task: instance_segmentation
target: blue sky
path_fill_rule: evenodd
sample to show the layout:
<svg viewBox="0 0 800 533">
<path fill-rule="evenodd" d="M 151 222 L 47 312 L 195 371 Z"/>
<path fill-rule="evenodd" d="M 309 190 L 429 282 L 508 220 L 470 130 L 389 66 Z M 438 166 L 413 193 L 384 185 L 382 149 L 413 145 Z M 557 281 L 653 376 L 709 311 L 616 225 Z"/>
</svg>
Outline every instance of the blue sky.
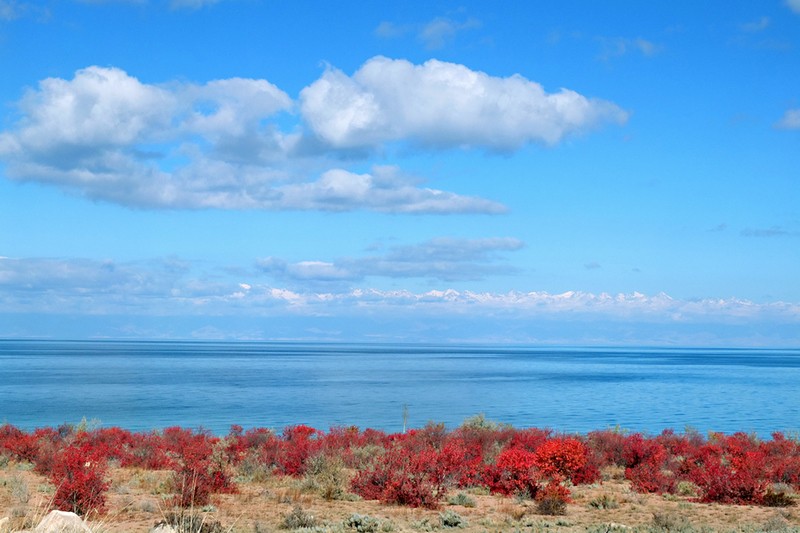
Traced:
<svg viewBox="0 0 800 533">
<path fill-rule="evenodd" d="M 329 2 L 257 0 L 0 0 L 0 337 L 148 338 L 766 346 L 800 346 L 800 1 L 737 2 L 523 1 L 495 2 Z"/>
</svg>

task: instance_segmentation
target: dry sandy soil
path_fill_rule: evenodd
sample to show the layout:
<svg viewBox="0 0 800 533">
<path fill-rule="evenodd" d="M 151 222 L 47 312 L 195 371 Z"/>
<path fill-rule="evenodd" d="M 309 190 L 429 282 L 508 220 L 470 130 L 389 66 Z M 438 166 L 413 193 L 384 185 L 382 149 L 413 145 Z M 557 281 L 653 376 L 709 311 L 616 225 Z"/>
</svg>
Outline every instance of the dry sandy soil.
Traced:
<svg viewBox="0 0 800 533">
<path fill-rule="evenodd" d="M 415 509 L 349 497 L 337 500 L 325 500 L 309 479 L 301 480 L 261 474 L 239 482 L 240 494 L 213 496 L 211 506 L 185 512 L 198 516 L 207 531 L 236 532 L 255 532 L 286 531 L 292 516 L 306 519 L 318 527 L 306 531 L 345 533 L 359 530 L 346 524 L 353 514 L 367 515 L 374 520 L 369 524 L 363 521 L 362 531 L 389 532 L 446 531 L 481 532 L 580 531 L 800 531 L 800 509 L 796 506 L 781 509 L 749 506 L 732 506 L 694 503 L 690 497 L 643 495 L 632 492 L 618 469 L 605 469 L 603 483 L 572 488 L 574 502 L 568 506 L 564 516 L 545 516 L 537 513 L 536 501 L 494 496 L 477 491 L 462 491 L 473 506 L 448 504 L 445 497 L 439 510 Z M 166 504 L 170 497 L 169 472 L 114 468 L 110 470 L 111 480 L 106 514 L 89 520 L 94 532 L 146 532 L 170 514 Z M 28 465 L 11 462 L 0 468 L 0 518 L 10 517 L 13 530 L 32 528 L 45 513 L 54 489 L 45 479 L 35 474 Z M 442 522 L 445 515 L 449 515 L 451 523 L 462 521 L 461 527 L 449 527 Z M 612 508 L 597 508 L 604 497 Z M 447 495 L 452 498 L 458 490 Z"/>
</svg>

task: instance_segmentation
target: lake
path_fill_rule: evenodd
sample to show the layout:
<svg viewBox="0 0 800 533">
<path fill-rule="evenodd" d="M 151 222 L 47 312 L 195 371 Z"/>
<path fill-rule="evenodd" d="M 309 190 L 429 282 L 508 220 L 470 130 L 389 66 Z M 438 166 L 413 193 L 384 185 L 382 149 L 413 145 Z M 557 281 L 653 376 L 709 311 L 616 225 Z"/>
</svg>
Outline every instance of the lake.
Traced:
<svg viewBox="0 0 800 533">
<path fill-rule="evenodd" d="M 232 424 L 280 429 L 287 425 L 303 423 L 323 430 L 338 424 L 401 431 L 405 410 L 409 427 L 422 427 L 427 421 L 443 422 L 451 429 L 475 414 L 519 427 L 548 427 L 559 431 L 582 432 L 616 426 L 655 434 L 665 428 L 754 432 L 766 437 L 773 431 L 798 432 L 800 423 L 800 350 L 604 348 L 513 346 L 235 342 L 36 341 L 0 340 L 0 420 L 27 429 L 97 419 L 104 426 L 119 426 L 132 430 L 151 430 L 169 426 L 202 427 L 223 435 Z"/>
</svg>

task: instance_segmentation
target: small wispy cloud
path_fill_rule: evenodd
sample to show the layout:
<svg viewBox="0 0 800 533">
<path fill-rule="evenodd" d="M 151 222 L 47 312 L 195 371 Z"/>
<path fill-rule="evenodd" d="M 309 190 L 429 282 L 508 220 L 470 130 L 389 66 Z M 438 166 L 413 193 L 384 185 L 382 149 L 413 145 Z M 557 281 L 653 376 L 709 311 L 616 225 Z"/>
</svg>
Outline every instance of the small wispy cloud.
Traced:
<svg viewBox="0 0 800 533">
<path fill-rule="evenodd" d="M 747 237 L 768 238 L 781 237 L 798 236 L 800 233 L 793 231 L 791 231 L 779 226 L 774 226 L 767 228 L 746 228 L 741 231 L 741 235 Z"/>
<path fill-rule="evenodd" d="M 800 14 L 800 0 L 786 0 L 786 4 L 790 9 L 796 13 Z"/>
<path fill-rule="evenodd" d="M 445 17 L 439 17 L 429 22 L 422 27 L 418 34 L 418 38 L 422 41 L 426 48 L 433 50 L 442 48 L 455 40 L 457 34 L 468 30 L 480 28 L 482 24 L 478 19 L 470 18 L 463 21 L 458 21 Z"/>
<path fill-rule="evenodd" d="M 708 230 L 710 232 L 723 232 L 727 230 L 728 226 L 726 223 L 721 223 L 713 227 Z"/>
<path fill-rule="evenodd" d="M 600 269 L 602 268 L 601 264 L 595 261 L 593 261 L 585 264 L 584 263 L 584 268 L 588 270 L 595 270 Z"/>
<path fill-rule="evenodd" d="M 194 10 L 213 5 L 224 0 L 165 0 L 170 9 L 176 10 L 181 9 L 190 9 Z M 79 2 L 90 4 L 136 4 L 143 5 L 148 4 L 151 0 L 75 0 Z"/>
<path fill-rule="evenodd" d="M 596 38 L 602 47 L 598 58 L 604 61 L 634 53 L 647 57 L 651 57 L 657 54 L 663 50 L 663 46 L 646 39 L 639 37 L 635 38 L 613 37 L 601 37 Z"/>
<path fill-rule="evenodd" d="M 373 33 L 377 36 L 381 38 L 389 39 L 401 37 L 413 31 L 414 31 L 413 26 L 409 25 L 400 25 L 387 21 L 382 21 L 375 29 Z"/>
<path fill-rule="evenodd" d="M 32 17 L 37 20 L 42 21 L 47 21 L 50 17 L 50 9 L 45 5 L 28 2 L 22 2 L 15 0 L 0 0 L 0 21 L 10 22 L 25 17 Z"/>
<path fill-rule="evenodd" d="M 459 33 L 480 28 L 483 24 L 480 20 L 473 17 L 460 20 L 448 17 L 437 17 L 427 22 L 415 24 L 398 24 L 388 21 L 382 21 L 376 28 L 373 33 L 380 38 L 389 39 L 399 38 L 412 34 L 429 50 L 441 49 L 454 42 Z"/>
<path fill-rule="evenodd" d="M 212 5 L 217 3 L 222 0 L 170 0 L 170 7 L 173 9 L 181 9 L 185 8 L 192 9 L 199 9 L 203 7 Z"/>
<path fill-rule="evenodd" d="M 361 281 L 367 278 L 417 278 L 446 281 L 480 280 L 492 275 L 514 273 L 515 269 L 504 263 L 502 253 L 517 251 L 525 245 L 517 239 L 511 238 L 460 239 L 454 238 L 437 238 L 418 244 L 392 247 L 385 254 L 356 258 L 340 258 L 332 261 L 308 260 L 290 263 L 279 258 L 270 257 L 259 260 L 257 266 L 260 271 L 282 281 L 327 283 L 345 281 L 350 282 Z"/>
<path fill-rule="evenodd" d="M 774 125 L 778 128 L 783 129 L 800 129 L 800 108 L 796 108 L 787 110 L 779 121 Z"/>
<path fill-rule="evenodd" d="M 16 19 L 20 16 L 20 9 L 17 3 L 12 0 L 0 0 L 0 20 L 4 21 L 8 21 Z"/>
<path fill-rule="evenodd" d="M 90 4 L 138 4 L 143 5 L 148 3 L 148 0 L 75 0 L 81 3 Z"/>
<path fill-rule="evenodd" d="M 759 17 L 759 19 L 742 24 L 740 27 L 742 31 L 750 33 L 755 33 L 760 32 L 764 30 L 769 27 L 771 21 L 769 17 L 765 16 Z"/>
</svg>

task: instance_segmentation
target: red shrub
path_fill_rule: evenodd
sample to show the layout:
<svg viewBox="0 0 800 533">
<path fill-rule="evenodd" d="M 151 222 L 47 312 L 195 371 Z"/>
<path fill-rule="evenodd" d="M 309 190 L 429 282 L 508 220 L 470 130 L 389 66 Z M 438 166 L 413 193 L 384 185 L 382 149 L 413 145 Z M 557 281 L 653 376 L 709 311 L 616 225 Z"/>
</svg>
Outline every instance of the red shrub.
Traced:
<svg viewBox="0 0 800 533">
<path fill-rule="evenodd" d="M 232 425 L 228 435 L 223 439 L 224 445 L 224 452 L 229 463 L 237 465 L 243 460 L 248 450 L 248 445 L 243 433 L 244 431 L 242 425 Z"/>
<path fill-rule="evenodd" d="M 0 453 L 3 453 L 18 461 L 35 462 L 38 451 L 37 438 L 33 435 L 29 434 L 9 424 L 4 424 L 0 426 Z"/>
<path fill-rule="evenodd" d="M 36 442 L 36 452 L 34 462 L 34 470 L 38 473 L 44 476 L 49 477 L 51 473 L 56 459 L 56 455 L 64 448 L 70 444 L 72 440 L 72 433 L 66 433 L 62 434 L 50 428 L 37 428 L 34 432 L 33 436 Z"/>
<path fill-rule="evenodd" d="M 552 500 L 564 503 L 572 503 L 570 490 L 562 484 L 563 480 L 559 477 L 555 477 L 550 480 L 537 494 L 535 499 L 538 501 L 548 500 Z"/>
<path fill-rule="evenodd" d="M 201 506 L 207 504 L 212 493 L 233 493 L 238 491 L 227 472 L 227 464 L 225 458 L 224 450 L 215 450 L 215 445 L 220 441 L 204 433 L 194 433 L 189 430 L 178 430 L 169 427 L 170 446 L 174 448 L 177 455 L 175 470 L 173 477 L 173 485 L 178 491 L 175 501 L 176 505 L 183 507 Z"/>
<path fill-rule="evenodd" d="M 385 447 L 389 444 L 390 440 L 389 436 L 385 432 L 378 430 L 368 428 L 363 431 L 359 442 L 359 446 L 374 445 Z"/>
<path fill-rule="evenodd" d="M 97 454 L 87 442 L 83 444 L 68 446 L 55 456 L 50 477 L 51 482 L 57 487 L 53 499 L 53 504 L 57 509 L 69 511 L 85 516 L 91 513 L 102 514 L 105 510 L 105 492 L 110 485 L 105 479 L 106 467 L 105 459 Z"/>
<path fill-rule="evenodd" d="M 472 487 L 481 485 L 483 480 L 483 474 L 485 466 L 483 461 L 482 448 L 479 443 L 466 443 L 460 438 L 455 437 L 448 440 L 441 451 L 442 460 L 449 481 L 460 487 Z"/>
<path fill-rule="evenodd" d="M 656 439 L 647 439 L 638 433 L 626 438 L 623 450 L 623 459 L 626 466 L 625 477 L 632 482 L 632 488 L 638 492 L 653 493 L 673 493 L 676 485 L 676 480 L 672 472 L 668 471 L 667 466 L 669 455 L 664 446 Z"/>
<path fill-rule="evenodd" d="M 497 453 L 511 441 L 516 432 L 513 428 L 507 426 L 491 427 L 464 425 L 454 431 L 451 435 L 451 437 L 460 439 L 468 449 L 473 450 L 487 461 L 493 461 Z"/>
<path fill-rule="evenodd" d="M 706 445 L 698 450 L 688 461 L 688 478 L 702 490 L 700 501 L 707 502 L 746 504 L 757 504 L 762 501 L 768 482 L 765 477 L 765 455 L 759 451 L 741 452 L 740 448 L 731 454 L 724 454 L 718 446 Z"/>
<path fill-rule="evenodd" d="M 654 441 L 662 446 L 670 457 L 688 456 L 696 446 L 696 443 L 691 442 L 688 436 L 675 434 L 672 429 L 664 429 L 662 433 L 653 439 Z"/>
<path fill-rule="evenodd" d="M 285 427 L 276 460 L 278 469 L 281 473 L 294 476 L 302 476 L 306 470 L 306 461 L 317 453 L 322 448 L 321 432 L 313 428 L 303 425 Z"/>
<path fill-rule="evenodd" d="M 332 427 L 327 434 L 320 437 L 322 441 L 320 445 L 321 449 L 325 455 L 338 457 L 349 467 L 356 467 L 357 461 L 353 454 L 353 448 L 361 446 L 362 436 L 359 430 L 355 425 L 349 427 Z"/>
<path fill-rule="evenodd" d="M 660 466 L 667 460 L 667 453 L 664 447 L 658 442 L 652 439 L 647 439 L 638 433 L 629 436 L 625 439 L 622 456 L 624 466 L 627 468 L 633 468 L 643 463 L 652 463 Z"/>
<path fill-rule="evenodd" d="M 458 460 L 461 453 L 454 448 L 438 451 L 431 447 L 410 454 L 405 442 L 395 444 L 376 460 L 370 468 L 358 472 L 351 482 L 353 491 L 366 499 L 377 499 L 387 503 L 396 503 L 416 507 L 437 508 L 439 500 L 445 492 L 446 488 L 457 474 Z"/>
<path fill-rule="evenodd" d="M 764 444 L 762 448 L 766 455 L 768 473 L 767 476 L 770 481 L 776 483 L 784 483 L 792 485 L 796 489 L 800 489 L 800 443 L 786 438 L 782 433 L 777 432 L 772 434 L 772 440 Z"/>
<path fill-rule="evenodd" d="M 415 441 L 420 444 L 422 448 L 428 448 L 441 449 L 443 446 L 448 436 L 445 426 L 443 423 L 428 422 L 425 427 L 415 432 Z"/>
<path fill-rule="evenodd" d="M 589 446 L 595 452 L 600 467 L 612 465 L 621 466 L 625 466 L 624 451 L 626 439 L 625 435 L 618 431 L 608 430 L 601 430 L 588 433 L 587 438 Z"/>
<path fill-rule="evenodd" d="M 163 437 L 153 431 L 148 433 L 135 433 L 131 435 L 131 439 L 129 451 L 121 460 L 121 466 L 126 467 L 135 467 L 154 470 L 173 468 L 175 465 L 174 459 L 169 456 Z M 173 457 L 175 453 L 173 450 Z"/>
<path fill-rule="evenodd" d="M 574 482 L 574 478 L 578 473 L 585 474 L 581 477 L 586 477 L 585 469 L 588 462 L 588 451 L 585 445 L 576 438 L 553 438 L 542 444 L 535 452 L 535 465 L 539 470 L 542 476 L 549 479 L 569 479 Z"/>
<path fill-rule="evenodd" d="M 538 473 L 535 468 L 536 458 L 535 454 L 523 448 L 511 447 L 502 451 L 498 456 L 494 464 L 486 467 L 484 475 L 484 482 L 492 492 L 508 495 L 512 494 L 527 493 L 534 498 L 540 487 Z"/>
<path fill-rule="evenodd" d="M 521 448 L 531 452 L 534 452 L 552 436 L 552 430 L 548 429 L 530 428 L 516 431 L 509 442 L 508 447 L 512 447 Z"/>
<path fill-rule="evenodd" d="M 634 467 L 625 469 L 625 477 L 632 482 L 632 487 L 635 491 L 643 493 L 675 493 L 676 481 L 675 477 L 667 473 L 663 470 L 661 465 L 656 462 L 647 461 L 639 464 Z"/>
</svg>

